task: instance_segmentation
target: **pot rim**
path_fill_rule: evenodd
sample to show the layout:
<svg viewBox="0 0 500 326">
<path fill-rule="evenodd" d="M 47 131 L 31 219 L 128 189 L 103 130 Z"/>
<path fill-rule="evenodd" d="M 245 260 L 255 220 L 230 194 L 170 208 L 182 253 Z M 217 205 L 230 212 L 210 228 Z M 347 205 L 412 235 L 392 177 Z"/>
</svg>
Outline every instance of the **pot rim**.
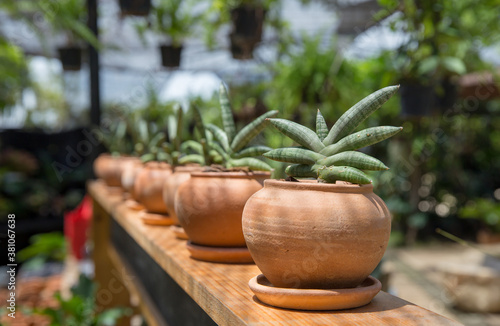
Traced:
<svg viewBox="0 0 500 326">
<path fill-rule="evenodd" d="M 181 165 L 179 166 L 173 166 L 173 172 L 196 172 L 200 171 L 205 167 L 201 166 L 191 165 L 192 166 Z"/>
<path fill-rule="evenodd" d="M 242 171 L 226 172 L 198 171 L 194 171 L 196 172 L 191 172 L 191 177 L 197 177 L 210 178 L 214 177 L 223 178 L 244 178 L 265 177 L 270 177 L 271 173 L 272 172 L 256 171 L 248 172 Z"/>
<path fill-rule="evenodd" d="M 299 180 L 299 182 L 286 181 L 283 179 L 268 179 L 264 181 L 264 188 L 274 188 L 292 190 L 308 190 L 328 192 L 347 193 L 366 193 L 373 192 L 373 184 L 366 184 L 364 185 L 354 184 L 342 181 L 338 181 L 336 184 L 330 183 L 320 183 L 315 180 Z"/>
</svg>

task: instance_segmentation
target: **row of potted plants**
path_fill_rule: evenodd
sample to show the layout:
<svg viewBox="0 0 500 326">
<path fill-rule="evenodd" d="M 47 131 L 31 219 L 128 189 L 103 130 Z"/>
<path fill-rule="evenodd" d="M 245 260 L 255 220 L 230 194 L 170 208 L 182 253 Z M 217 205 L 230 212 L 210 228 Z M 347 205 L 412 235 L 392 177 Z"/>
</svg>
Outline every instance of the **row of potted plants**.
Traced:
<svg viewBox="0 0 500 326">
<path fill-rule="evenodd" d="M 387 246 L 391 227 L 390 214 L 384 202 L 374 193 L 370 178 L 362 170 L 387 170 L 381 161 L 357 150 L 396 135 L 403 128 L 387 126 L 374 127 L 353 133 L 354 129 L 398 90 L 398 86 L 386 87 L 364 98 L 341 116 L 332 128 L 328 128 L 321 112 L 317 111 L 315 131 L 292 121 L 276 118 L 277 111 L 268 111 L 237 132 L 226 89 L 221 84 L 220 99 L 222 127 L 204 123 L 199 109 L 194 105 L 191 110 L 196 130 L 197 138 L 184 140 L 183 135 L 183 111 L 179 106 L 169 118 L 168 135 L 161 132 L 149 136 L 146 122 L 139 120 L 134 126 L 133 133 L 138 141 L 135 146 L 136 154 L 142 154 L 141 158 L 101 156 L 95 162 L 95 174 L 104 179 L 109 186 L 121 186 L 146 210 L 142 215 L 144 223 L 165 225 L 180 224 L 185 232 L 184 236 L 177 230 L 177 235 L 189 239 L 187 247 L 193 258 L 213 262 L 246 263 L 254 261 L 264 274 L 251 280 L 249 284 L 260 300 L 269 304 L 286 308 L 319 310 L 348 308 L 367 304 L 380 289 L 380 282 L 368 276 L 380 261 Z M 265 146 L 249 143 L 269 124 L 294 141 L 299 147 L 271 149 Z M 286 180 L 270 180 L 270 165 L 255 157 L 262 155 L 273 160 L 289 163 Z M 126 128 L 123 124 L 117 127 L 117 139 L 123 136 Z M 332 288 L 345 298 L 340 302 L 332 297 Z M 311 300 L 311 295 L 322 298 L 318 301 Z"/>
</svg>

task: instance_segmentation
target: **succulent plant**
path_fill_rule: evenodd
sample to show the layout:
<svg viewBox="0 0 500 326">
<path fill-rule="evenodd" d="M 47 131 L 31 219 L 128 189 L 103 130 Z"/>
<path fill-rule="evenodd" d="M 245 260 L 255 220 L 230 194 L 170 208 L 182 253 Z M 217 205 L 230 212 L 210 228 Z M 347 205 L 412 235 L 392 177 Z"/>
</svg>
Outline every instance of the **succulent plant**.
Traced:
<svg viewBox="0 0 500 326">
<path fill-rule="evenodd" d="M 223 129 L 213 124 L 208 124 L 204 125 L 204 129 L 213 137 L 207 136 L 208 146 L 219 154 L 222 159 L 222 165 L 226 168 L 248 167 L 251 170 L 259 170 L 268 171 L 272 169 L 268 164 L 254 157 L 259 156 L 272 149 L 266 146 L 249 145 L 250 141 L 256 137 L 265 127 L 268 123 L 267 119 L 276 115 L 279 111 L 273 110 L 263 114 L 237 132 L 227 92 L 225 87 L 221 82 L 219 93 L 219 98 L 223 125 Z"/>
<path fill-rule="evenodd" d="M 321 182 L 334 183 L 338 181 L 346 181 L 357 184 L 367 184 L 372 182 L 368 176 L 360 170 L 387 170 L 386 165 L 377 159 L 356 150 L 382 141 L 400 132 L 403 127 L 383 126 L 370 128 L 351 134 L 358 125 L 379 108 L 398 90 L 400 86 L 389 86 L 375 92 L 361 100 L 342 115 L 329 131 L 327 125 L 320 111 L 318 109 L 316 120 L 316 132 L 295 122 L 284 119 L 268 119 L 279 131 L 301 145 L 302 147 L 281 148 L 269 151 L 263 156 L 277 161 L 293 163 L 284 170 L 289 177 L 306 178 L 316 178 Z"/>
</svg>

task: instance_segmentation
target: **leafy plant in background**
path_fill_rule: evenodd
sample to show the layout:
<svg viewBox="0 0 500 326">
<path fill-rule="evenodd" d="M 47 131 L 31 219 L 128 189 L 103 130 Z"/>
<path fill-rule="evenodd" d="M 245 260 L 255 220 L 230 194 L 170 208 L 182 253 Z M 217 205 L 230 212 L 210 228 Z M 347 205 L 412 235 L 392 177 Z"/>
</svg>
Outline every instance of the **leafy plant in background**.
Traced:
<svg viewBox="0 0 500 326">
<path fill-rule="evenodd" d="M 67 252 L 66 240 L 63 234 L 59 232 L 53 232 L 51 233 L 37 234 L 30 238 L 31 245 L 19 251 L 17 255 L 19 261 L 24 263 L 23 268 L 36 269 L 49 261 L 61 262 L 65 259 Z"/>
<path fill-rule="evenodd" d="M 23 19 L 29 24 L 43 41 L 45 36 L 38 26 L 34 24 L 33 14 L 41 14 L 46 22 L 51 26 L 53 33 L 60 33 L 64 35 L 66 40 L 66 45 L 74 46 L 78 44 L 82 41 L 86 41 L 99 50 L 101 45 L 95 36 L 86 25 L 86 0 L 46 0 L 42 1 L 34 0 L 4 0 L 0 6 L 15 17 Z"/>
<path fill-rule="evenodd" d="M 386 139 L 401 131 L 401 127 L 380 126 L 367 129 L 351 134 L 354 129 L 373 112 L 389 99 L 397 90 L 399 86 L 390 86 L 382 89 L 368 96 L 352 107 L 340 117 L 333 127 L 329 130 L 322 115 L 318 109 L 316 124 L 316 132 L 295 122 L 283 119 L 269 119 L 273 126 L 302 146 L 302 148 L 282 148 L 273 150 L 264 154 L 264 156 L 274 160 L 290 163 L 285 172 L 291 177 L 306 178 L 310 177 L 315 178 L 322 182 L 334 183 L 339 180 L 346 181 L 357 184 L 364 184 L 371 183 L 370 178 L 360 170 L 384 170 L 388 169 L 382 162 L 368 155 L 354 150 L 368 146 Z"/>
<path fill-rule="evenodd" d="M 237 132 L 226 88 L 222 83 L 220 87 L 219 95 L 223 129 L 213 124 L 207 124 L 203 127 L 213 135 L 213 141 L 209 141 L 209 146 L 216 151 L 222 158 L 222 165 L 226 168 L 239 168 L 244 167 L 253 170 L 271 170 L 271 168 L 267 163 L 255 158 L 270 150 L 267 146 L 248 145 L 265 127 L 267 123 L 267 119 L 276 115 L 278 111 L 270 111 L 260 116 L 252 122 Z"/>
<path fill-rule="evenodd" d="M 381 17 L 387 17 L 389 13 L 398 13 L 390 18 L 390 25 L 393 30 L 402 32 L 408 37 L 394 54 L 392 62 L 394 71 L 397 75 L 399 80 L 411 81 L 426 84 L 446 79 L 454 75 L 458 75 L 485 67 L 480 58 L 479 53 L 481 46 L 493 44 L 499 40 L 500 27 L 498 23 L 498 16 L 493 9 L 499 4 L 494 0 L 481 1 L 475 0 L 466 0 L 459 3 L 449 0 L 442 0 L 436 1 L 428 0 L 422 1 L 408 0 L 402 1 L 383 0 L 379 1 L 383 8 L 376 16 Z"/>
<path fill-rule="evenodd" d="M 26 61 L 21 49 L 15 45 L 10 43 L 0 34 L 0 71 L 2 72 L 0 75 L 0 113 L 5 109 L 15 105 L 20 100 L 22 91 L 28 84 L 28 74 Z"/>
<path fill-rule="evenodd" d="M 180 47 L 185 39 L 193 34 L 195 26 L 201 18 L 201 14 L 196 14 L 193 9 L 198 2 L 197 0 L 158 0 L 154 5 L 147 20 L 135 25 L 137 31 L 144 43 L 147 31 L 151 31 L 162 37 L 169 38 L 172 46 Z"/>
<path fill-rule="evenodd" d="M 130 310 L 125 308 L 112 308 L 99 312 L 97 311 L 96 298 L 97 285 L 83 274 L 81 274 L 77 285 L 71 289 L 71 297 L 67 299 L 63 298 L 60 293 L 56 293 L 55 297 L 59 304 L 58 308 L 33 309 L 35 313 L 50 317 L 50 325 L 59 326 L 114 326 L 120 318 L 130 314 Z"/>
<path fill-rule="evenodd" d="M 500 233 L 500 202 L 489 199 L 483 198 L 479 198 L 470 201 L 463 207 L 460 210 L 458 214 L 461 218 L 465 218 L 476 219 L 480 220 L 487 228 L 496 233 Z"/>
</svg>

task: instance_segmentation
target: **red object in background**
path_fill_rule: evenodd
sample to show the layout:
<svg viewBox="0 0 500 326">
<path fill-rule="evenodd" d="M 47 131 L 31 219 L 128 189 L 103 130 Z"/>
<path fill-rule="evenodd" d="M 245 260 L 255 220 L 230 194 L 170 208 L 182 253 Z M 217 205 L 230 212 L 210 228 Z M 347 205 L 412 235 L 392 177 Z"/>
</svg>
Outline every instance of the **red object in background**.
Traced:
<svg viewBox="0 0 500 326">
<path fill-rule="evenodd" d="M 71 253 L 80 261 L 83 257 L 85 244 L 87 239 L 90 223 L 92 216 L 92 202 L 89 196 L 85 196 L 80 204 L 72 211 L 65 213 L 64 218 L 64 233 L 67 240 L 70 244 Z"/>
</svg>

